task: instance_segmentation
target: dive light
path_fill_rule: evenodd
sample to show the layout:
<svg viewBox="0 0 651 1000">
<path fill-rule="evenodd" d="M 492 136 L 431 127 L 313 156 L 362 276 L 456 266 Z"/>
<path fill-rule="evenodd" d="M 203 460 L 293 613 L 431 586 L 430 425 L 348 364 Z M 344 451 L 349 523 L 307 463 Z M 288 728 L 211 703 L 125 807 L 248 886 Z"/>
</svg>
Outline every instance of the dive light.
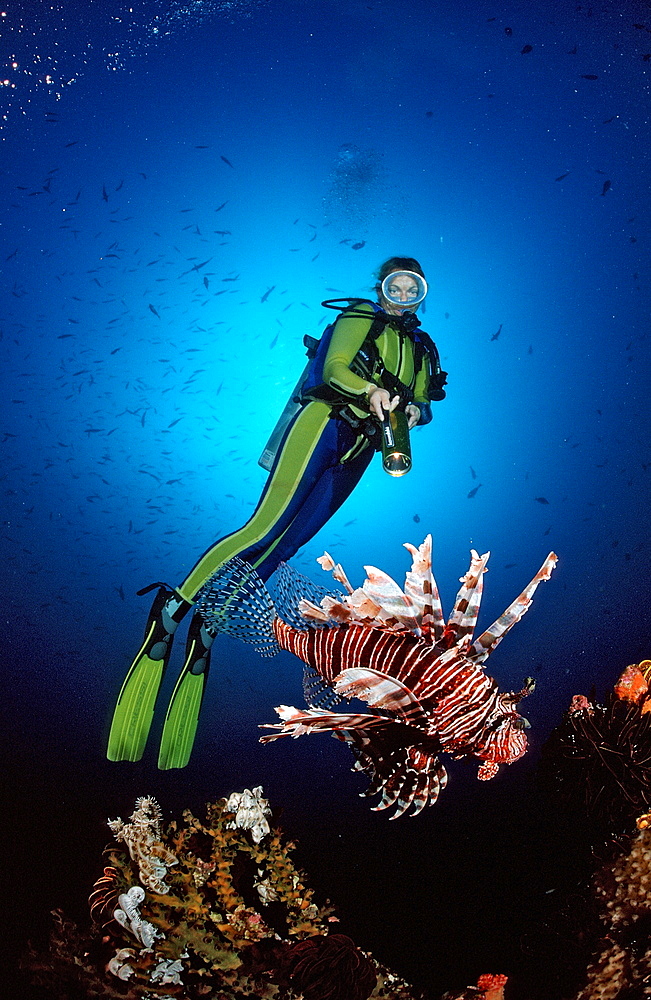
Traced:
<svg viewBox="0 0 651 1000">
<path fill-rule="evenodd" d="M 401 410 L 395 410 L 388 413 L 380 425 L 382 437 L 381 447 L 383 468 L 389 474 L 395 477 L 399 477 L 405 474 L 411 469 L 412 463 L 407 414 Z"/>
</svg>

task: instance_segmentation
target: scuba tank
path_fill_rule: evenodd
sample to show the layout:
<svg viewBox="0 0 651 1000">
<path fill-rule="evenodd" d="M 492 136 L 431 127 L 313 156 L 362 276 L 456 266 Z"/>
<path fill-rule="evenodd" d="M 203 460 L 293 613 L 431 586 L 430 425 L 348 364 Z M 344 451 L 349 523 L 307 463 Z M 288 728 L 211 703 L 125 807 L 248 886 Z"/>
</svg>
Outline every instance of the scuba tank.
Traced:
<svg viewBox="0 0 651 1000">
<path fill-rule="evenodd" d="M 305 334 L 303 341 L 307 349 L 308 361 L 285 406 L 258 461 L 258 465 L 270 472 L 285 432 L 303 404 L 303 393 L 311 371 L 314 366 L 314 362 L 320 342 Z M 333 322 L 324 332 L 324 336 L 329 330 L 332 337 Z"/>
<path fill-rule="evenodd" d="M 305 401 L 305 397 L 315 390 L 314 398 L 321 398 L 327 402 L 334 403 L 339 401 L 339 396 L 333 391 L 329 391 L 323 384 L 323 367 L 336 322 L 327 325 L 319 341 L 306 334 L 303 339 L 308 361 L 281 414 L 258 461 L 259 466 L 270 472 L 285 431 Z M 371 304 L 376 312 L 380 311 L 378 305 L 370 300 L 358 298 L 324 300 L 320 305 L 340 311 L 365 303 Z M 356 315 L 366 319 L 369 314 L 365 312 L 355 313 L 349 310 L 347 315 Z M 345 306 L 334 305 L 340 302 L 346 302 Z"/>
</svg>

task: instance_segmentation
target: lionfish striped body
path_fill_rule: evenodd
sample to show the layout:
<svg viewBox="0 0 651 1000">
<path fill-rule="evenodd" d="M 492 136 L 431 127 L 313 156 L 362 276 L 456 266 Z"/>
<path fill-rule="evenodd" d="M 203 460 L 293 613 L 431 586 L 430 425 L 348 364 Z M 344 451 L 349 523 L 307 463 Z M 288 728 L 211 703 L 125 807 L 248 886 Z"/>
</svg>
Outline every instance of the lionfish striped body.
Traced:
<svg viewBox="0 0 651 1000">
<path fill-rule="evenodd" d="M 283 705 L 276 709 L 283 722 L 263 727 L 280 731 L 262 738 L 262 742 L 326 730 L 350 745 L 357 760 L 356 767 L 372 777 L 366 795 L 382 794 L 377 810 L 397 805 L 392 819 L 411 808 L 414 815 L 434 802 L 448 778 L 438 755 L 442 750 L 457 758 L 470 754 L 480 759 L 479 779 L 493 778 L 502 763 L 512 763 L 526 752 L 525 720 L 515 711 L 517 703 L 534 688 L 529 678 L 520 692 L 500 693 L 494 680 L 483 672 L 482 663 L 516 621 L 527 611 L 538 583 L 548 579 L 558 558 L 551 552 L 530 584 L 490 628 L 473 641 L 488 553 L 480 557 L 473 549 L 470 568 L 462 579 L 451 617 L 445 623 L 436 584 L 431 572 L 431 539 L 429 535 L 419 549 L 406 544 L 414 559 L 403 590 L 388 576 L 374 567 L 365 567 L 368 576 L 362 587 L 354 591 L 344 572 L 326 553 L 318 562 L 346 587 L 347 595 L 323 597 L 319 605 L 303 598 L 297 606 L 305 622 L 299 628 L 276 617 L 272 625 L 277 643 L 307 663 L 305 693 L 310 707 L 306 711 Z M 336 713 L 329 709 L 341 698 L 361 698 L 381 714 Z"/>
</svg>

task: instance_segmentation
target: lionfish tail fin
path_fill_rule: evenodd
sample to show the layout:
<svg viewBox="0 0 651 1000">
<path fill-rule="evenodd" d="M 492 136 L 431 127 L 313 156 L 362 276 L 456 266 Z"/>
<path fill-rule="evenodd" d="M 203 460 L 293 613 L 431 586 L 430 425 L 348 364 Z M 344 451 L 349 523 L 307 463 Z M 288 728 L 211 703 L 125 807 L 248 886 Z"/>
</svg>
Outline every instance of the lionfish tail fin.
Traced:
<svg viewBox="0 0 651 1000">
<path fill-rule="evenodd" d="M 279 650 L 273 631 L 273 624 L 276 613 L 274 603 L 264 583 L 254 568 L 244 560 L 236 556 L 221 566 L 198 593 L 195 608 L 204 621 L 209 632 L 229 634 L 253 646 L 262 656 L 274 656 Z"/>
<path fill-rule="evenodd" d="M 521 619 L 531 605 L 534 593 L 541 582 L 549 580 L 558 558 L 554 552 L 550 552 L 539 570 L 524 590 L 504 612 L 472 645 L 467 654 L 468 659 L 478 662 L 484 661 L 510 629 Z"/>
</svg>

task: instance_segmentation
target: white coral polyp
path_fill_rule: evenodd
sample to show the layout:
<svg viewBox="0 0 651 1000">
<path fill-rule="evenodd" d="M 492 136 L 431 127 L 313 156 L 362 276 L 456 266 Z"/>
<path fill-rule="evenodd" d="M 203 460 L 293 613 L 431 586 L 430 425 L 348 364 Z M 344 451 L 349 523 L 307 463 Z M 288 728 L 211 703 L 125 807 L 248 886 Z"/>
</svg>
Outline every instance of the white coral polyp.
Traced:
<svg viewBox="0 0 651 1000">
<path fill-rule="evenodd" d="M 178 960 L 165 959 L 159 963 L 152 973 L 150 977 L 151 982 L 163 984 L 181 984 L 182 982 L 180 975 L 184 968 L 182 962 Z"/>
<path fill-rule="evenodd" d="M 272 814 L 267 800 L 262 797 L 263 788 L 259 786 L 252 790 L 244 789 L 242 793 L 232 793 L 226 804 L 226 810 L 235 814 L 235 819 L 227 824 L 227 828 L 249 830 L 255 843 L 259 843 L 266 836 L 270 833 L 270 827 L 266 817 Z"/>
</svg>

